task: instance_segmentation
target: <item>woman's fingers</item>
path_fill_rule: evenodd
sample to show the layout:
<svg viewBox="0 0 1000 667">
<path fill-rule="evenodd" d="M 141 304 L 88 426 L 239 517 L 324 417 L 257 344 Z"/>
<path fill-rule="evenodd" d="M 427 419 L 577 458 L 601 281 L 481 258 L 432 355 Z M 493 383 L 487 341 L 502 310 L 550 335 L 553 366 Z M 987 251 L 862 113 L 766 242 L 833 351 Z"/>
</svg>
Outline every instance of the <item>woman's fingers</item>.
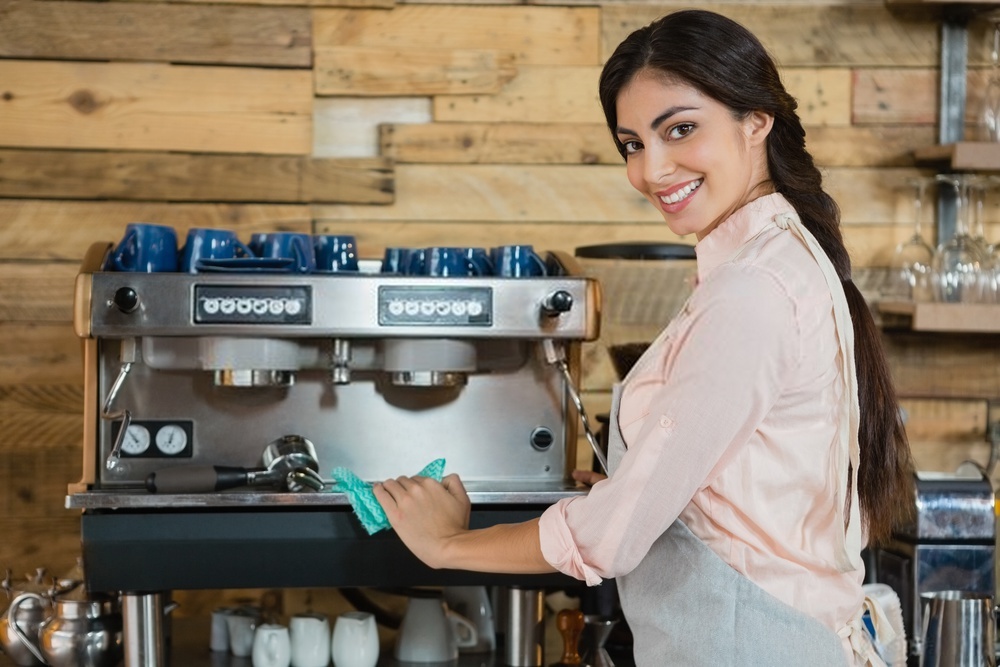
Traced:
<svg viewBox="0 0 1000 667">
<path fill-rule="evenodd" d="M 573 479 L 588 486 L 592 486 L 600 481 L 606 479 L 606 475 L 596 472 L 584 470 L 575 470 L 572 474 Z"/>
</svg>

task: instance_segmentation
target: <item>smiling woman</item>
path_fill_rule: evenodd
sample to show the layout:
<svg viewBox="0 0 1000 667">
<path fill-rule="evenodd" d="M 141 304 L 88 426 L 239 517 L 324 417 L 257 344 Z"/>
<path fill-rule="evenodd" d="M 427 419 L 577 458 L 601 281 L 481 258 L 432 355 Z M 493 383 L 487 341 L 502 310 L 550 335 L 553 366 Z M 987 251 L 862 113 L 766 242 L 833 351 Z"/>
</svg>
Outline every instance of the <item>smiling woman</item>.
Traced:
<svg viewBox="0 0 1000 667">
<path fill-rule="evenodd" d="M 716 13 L 692 10 L 672 13 L 629 35 L 604 66 L 599 91 L 608 127 L 625 162 L 629 182 L 658 210 L 672 232 L 697 236 L 697 284 L 688 302 L 615 389 L 609 428 L 609 478 L 579 470 L 575 478 L 593 485 L 588 495 L 561 500 L 534 522 L 468 530 L 469 500 L 458 477 L 391 479 L 373 488 L 398 536 L 432 567 L 518 573 L 558 570 L 594 585 L 614 577 L 633 636 L 636 665 L 884 665 L 862 620 L 867 613 L 880 643 L 889 644 L 893 634 L 878 603 L 864 595 L 861 548 L 888 537 L 909 492 L 912 466 L 892 384 L 875 324 L 851 277 L 851 263 L 841 237 L 839 213 L 805 147 L 805 135 L 793 100 L 761 43 L 742 26 Z"/>
</svg>

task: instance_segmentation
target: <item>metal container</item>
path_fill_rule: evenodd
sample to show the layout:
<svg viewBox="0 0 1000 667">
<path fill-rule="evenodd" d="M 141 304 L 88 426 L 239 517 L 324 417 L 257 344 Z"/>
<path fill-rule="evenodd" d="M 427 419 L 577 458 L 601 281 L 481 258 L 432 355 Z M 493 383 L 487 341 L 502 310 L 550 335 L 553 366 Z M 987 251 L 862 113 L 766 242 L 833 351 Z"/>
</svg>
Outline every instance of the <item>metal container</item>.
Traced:
<svg viewBox="0 0 1000 667">
<path fill-rule="evenodd" d="M 922 628 L 923 648 L 920 663 L 921 667 L 996 667 L 995 650 L 995 610 L 992 595 L 950 590 L 921 595 L 923 611 L 923 624 Z"/>
</svg>

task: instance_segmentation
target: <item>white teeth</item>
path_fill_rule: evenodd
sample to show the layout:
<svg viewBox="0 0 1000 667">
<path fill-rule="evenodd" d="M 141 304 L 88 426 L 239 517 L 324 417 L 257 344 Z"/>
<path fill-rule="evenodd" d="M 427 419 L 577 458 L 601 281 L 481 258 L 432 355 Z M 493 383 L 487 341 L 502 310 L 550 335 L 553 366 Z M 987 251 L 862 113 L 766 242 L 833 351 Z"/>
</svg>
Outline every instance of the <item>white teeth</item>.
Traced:
<svg viewBox="0 0 1000 667">
<path fill-rule="evenodd" d="M 684 200 L 703 183 L 703 179 L 699 179 L 689 184 L 680 190 L 667 196 L 660 197 L 661 201 L 667 204 L 674 204 Z"/>
</svg>

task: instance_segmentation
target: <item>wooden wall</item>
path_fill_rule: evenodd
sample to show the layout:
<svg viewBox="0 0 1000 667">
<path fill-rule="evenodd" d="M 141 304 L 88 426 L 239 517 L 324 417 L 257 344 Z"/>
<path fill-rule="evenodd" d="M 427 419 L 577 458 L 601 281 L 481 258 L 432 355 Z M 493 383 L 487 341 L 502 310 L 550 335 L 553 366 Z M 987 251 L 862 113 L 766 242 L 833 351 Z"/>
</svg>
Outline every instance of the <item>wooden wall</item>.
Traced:
<svg viewBox="0 0 1000 667">
<path fill-rule="evenodd" d="M 78 553 L 78 517 L 62 507 L 66 484 L 79 478 L 82 409 L 81 354 L 71 327 L 72 285 L 79 261 L 92 241 L 116 241 L 129 221 L 150 221 L 177 227 L 226 227 L 248 234 L 268 230 L 354 233 L 364 256 L 378 257 L 386 245 L 493 245 L 515 242 L 572 252 L 576 246 L 620 240 L 676 240 L 641 196 L 631 191 L 597 105 L 596 80 L 605 57 L 629 31 L 674 8 L 694 4 L 726 13 L 754 29 L 781 63 L 787 85 L 798 99 L 811 148 L 843 210 L 845 234 L 858 267 L 884 264 L 891 246 L 908 235 L 909 201 L 904 179 L 919 173 L 910 151 L 936 141 L 939 26 L 933 11 L 889 11 L 880 0 L 661 2 L 506 1 L 280 0 L 152 1 L 0 0 L 0 568 L 67 570 Z M 929 466 L 949 466 L 971 454 L 983 459 L 988 398 L 1000 397 L 999 365 L 992 339 L 896 336 L 890 346 L 906 400 L 915 447 Z M 594 411 L 605 407 L 611 372 L 601 345 L 587 347 L 585 388 Z M 986 26 L 975 24 L 970 35 L 970 101 L 985 84 Z M 992 198 L 988 210 L 992 231 L 1000 216 Z"/>
</svg>

